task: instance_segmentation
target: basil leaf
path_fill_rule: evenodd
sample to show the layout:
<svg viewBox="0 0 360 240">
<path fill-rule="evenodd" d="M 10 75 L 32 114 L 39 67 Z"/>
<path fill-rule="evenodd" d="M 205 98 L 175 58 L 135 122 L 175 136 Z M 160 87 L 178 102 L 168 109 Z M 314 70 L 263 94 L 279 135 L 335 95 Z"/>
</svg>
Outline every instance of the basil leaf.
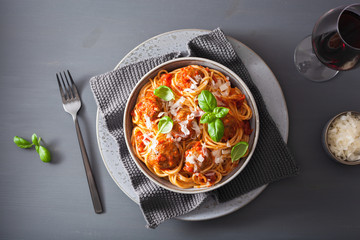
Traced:
<svg viewBox="0 0 360 240">
<path fill-rule="evenodd" d="M 16 145 L 21 148 L 29 148 L 33 146 L 33 144 L 24 139 L 17 136 L 15 136 L 13 140 Z"/>
<path fill-rule="evenodd" d="M 35 148 L 37 152 L 38 154 L 39 152 L 39 146 L 41 145 L 36 146 L 35 144 Z"/>
<path fill-rule="evenodd" d="M 172 130 L 173 126 L 173 121 L 170 117 L 166 116 L 165 116 L 159 120 L 158 127 L 158 131 L 161 133 L 168 133 Z"/>
<path fill-rule="evenodd" d="M 240 142 L 233 146 L 233 147 L 231 151 L 231 156 L 232 162 L 234 162 L 238 160 L 242 157 L 244 156 L 248 149 L 248 145 L 249 146 L 247 142 Z"/>
<path fill-rule="evenodd" d="M 38 139 L 36 134 L 34 133 L 32 136 L 32 141 L 35 146 L 39 146 L 39 144 Z"/>
<path fill-rule="evenodd" d="M 162 99 L 166 101 L 169 101 L 175 99 L 175 96 L 171 89 L 169 87 L 162 85 L 160 86 L 154 90 L 154 95 L 155 95 Z"/>
<path fill-rule="evenodd" d="M 215 121 L 208 123 L 208 132 L 210 136 L 215 142 L 219 142 L 223 136 L 224 132 L 224 127 L 223 123 L 221 119 L 216 119 Z"/>
<path fill-rule="evenodd" d="M 214 114 L 216 118 L 221 118 L 225 117 L 228 113 L 229 112 L 229 108 L 221 107 L 217 107 L 213 110 L 213 114 Z"/>
<path fill-rule="evenodd" d="M 38 148 L 38 152 L 41 160 L 44 162 L 50 162 L 51 160 L 51 155 L 49 151 L 49 150 L 42 146 L 39 146 Z"/>
<path fill-rule="evenodd" d="M 206 112 L 211 112 L 217 107 L 217 103 L 216 99 L 212 93 L 210 91 L 206 90 L 202 90 L 200 94 L 198 96 L 198 103 L 201 109 Z"/>
<path fill-rule="evenodd" d="M 214 114 L 212 113 L 207 113 L 209 112 L 205 113 L 204 116 L 203 114 L 200 120 L 200 123 L 204 124 L 205 123 L 209 123 L 214 121 L 215 119 L 216 121 L 216 118 Z"/>
</svg>

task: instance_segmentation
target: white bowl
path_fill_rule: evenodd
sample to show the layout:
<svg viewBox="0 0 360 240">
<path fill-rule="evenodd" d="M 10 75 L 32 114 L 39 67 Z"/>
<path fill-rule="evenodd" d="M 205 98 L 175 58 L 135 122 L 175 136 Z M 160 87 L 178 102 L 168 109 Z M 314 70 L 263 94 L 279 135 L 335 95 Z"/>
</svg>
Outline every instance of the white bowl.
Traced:
<svg viewBox="0 0 360 240">
<path fill-rule="evenodd" d="M 129 151 L 139 169 L 152 181 L 161 187 L 174 192 L 186 194 L 190 194 L 201 193 L 211 191 L 220 187 L 231 181 L 234 178 L 243 170 L 250 160 L 254 152 L 259 136 L 259 115 L 254 98 L 249 89 L 239 76 L 238 76 L 228 68 L 214 61 L 202 58 L 192 57 L 185 57 L 168 61 L 154 68 L 142 77 L 133 90 L 130 95 L 126 105 L 123 124 L 124 124 L 124 131 L 126 143 Z M 151 79 L 155 77 L 160 70 L 166 70 L 169 72 L 189 65 L 199 65 L 222 72 L 226 76 L 228 76 L 233 87 L 238 87 L 245 96 L 248 103 L 253 112 L 253 116 L 250 122 L 253 131 L 250 136 L 249 145 L 249 155 L 245 158 L 241 159 L 237 167 L 228 175 L 222 178 L 220 182 L 210 187 L 200 188 L 193 188 L 183 189 L 174 185 L 167 180 L 159 177 L 152 173 L 141 160 L 137 158 L 135 153 L 131 144 L 131 137 L 133 126 L 132 119 L 130 114 L 135 106 L 140 89 Z"/>
</svg>

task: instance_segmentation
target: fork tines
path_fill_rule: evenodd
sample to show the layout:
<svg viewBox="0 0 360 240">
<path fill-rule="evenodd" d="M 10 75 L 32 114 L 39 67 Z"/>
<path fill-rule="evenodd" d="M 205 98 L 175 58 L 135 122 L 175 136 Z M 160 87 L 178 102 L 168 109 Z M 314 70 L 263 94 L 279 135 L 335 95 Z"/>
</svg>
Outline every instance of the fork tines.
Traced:
<svg viewBox="0 0 360 240">
<path fill-rule="evenodd" d="M 68 69 L 67 71 L 67 75 L 65 71 L 57 73 L 56 74 L 57 79 L 60 91 L 63 101 L 73 99 L 79 99 L 79 95 L 76 86 L 70 73 Z M 70 84 L 68 79 L 68 78 L 70 79 Z"/>
</svg>

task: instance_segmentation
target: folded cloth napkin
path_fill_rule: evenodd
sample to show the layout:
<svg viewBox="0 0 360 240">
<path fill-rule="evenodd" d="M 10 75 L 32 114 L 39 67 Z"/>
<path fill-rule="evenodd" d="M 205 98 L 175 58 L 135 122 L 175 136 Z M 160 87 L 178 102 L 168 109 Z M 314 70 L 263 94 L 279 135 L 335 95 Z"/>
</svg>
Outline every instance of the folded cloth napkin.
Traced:
<svg viewBox="0 0 360 240">
<path fill-rule="evenodd" d="M 155 228 L 162 222 L 167 219 L 182 215 L 191 211 L 200 205 L 205 199 L 211 195 L 221 202 L 225 202 L 250 191 L 263 185 L 287 177 L 298 174 L 298 168 L 292 156 L 282 138 L 274 122 L 269 114 L 259 91 L 251 79 L 250 75 L 221 30 L 216 29 L 210 33 L 196 37 L 187 44 L 190 56 L 202 57 L 216 61 L 228 67 L 244 80 L 254 96 L 260 115 L 260 134 L 257 146 L 252 159 L 241 173 L 229 183 L 222 187 L 211 192 L 190 195 L 171 192 L 158 186 L 145 177 L 137 167 L 128 152 L 125 142 L 123 128 L 123 115 L 126 102 L 132 89 L 141 77 L 147 72 L 156 66 L 166 61 L 179 57 L 179 53 L 172 53 L 159 57 L 149 59 L 91 78 L 90 85 L 100 111 L 104 118 L 109 132 L 117 142 L 120 152 L 120 159 L 123 163 L 130 177 L 132 185 L 139 197 L 140 205 L 148 227 Z"/>
</svg>

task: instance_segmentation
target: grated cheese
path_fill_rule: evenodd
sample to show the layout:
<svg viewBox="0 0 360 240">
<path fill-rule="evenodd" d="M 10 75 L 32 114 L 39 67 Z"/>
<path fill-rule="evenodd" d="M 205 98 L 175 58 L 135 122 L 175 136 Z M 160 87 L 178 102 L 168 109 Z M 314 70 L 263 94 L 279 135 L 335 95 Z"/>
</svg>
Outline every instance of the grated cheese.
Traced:
<svg viewBox="0 0 360 240">
<path fill-rule="evenodd" d="M 188 121 L 189 120 L 186 120 L 179 123 L 180 127 L 181 125 L 181 131 L 186 135 L 184 136 L 190 135 L 190 132 L 187 127 Z"/>
<path fill-rule="evenodd" d="M 217 150 L 212 151 L 212 153 L 211 153 L 214 158 L 215 163 L 217 164 L 221 164 L 224 160 L 221 153 L 221 149 Z"/>
<path fill-rule="evenodd" d="M 152 129 L 152 126 L 151 121 L 149 116 L 145 115 L 144 115 L 146 127 L 150 130 Z"/>
<path fill-rule="evenodd" d="M 196 121 L 193 121 L 192 124 L 192 128 L 195 132 L 197 137 L 199 135 L 201 131 L 199 126 Z"/>
<path fill-rule="evenodd" d="M 198 82 L 196 81 L 188 75 L 187 76 L 192 83 L 196 86 L 197 86 Z"/>
<path fill-rule="evenodd" d="M 172 101 L 169 102 L 170 109 L 170 113 L 174 116 L 178 113 L 177 112 L 180 108 L 182 104 L 185 100 L 185 99 L 182 95 L 175 103 Z"/>
<path fill-rule="evenodd" d="M 202 79 L 201 75 L 196 75 L 195 78 L 197 81 L 203 80 Z"/>
<path fill-rule="evenodd" d="M 231 149 L 226 149 L 228 150 L 222 150 L 222 154 L 226 155 L 224 154 L 230 154 L 231 153 Z"/>
<path fill-rule="evenodd" d="M 196 160 L 196 159 L 195 155 L 191 154 L 189 154 L 186 158 L 186 160 L 185 161 L 193 165 L 194 168 L 194 172 L 197 172 L 198 171 L 198 167 L 195 160 Z"/>
<path fill-rule="evenodd" d="M 334 121 L 329 128 L 328 133 L 328 142 L 330 151 L 337 157 L 343 160 L 353 161 L 360 160 L 360 119 L 350 113 L 348 113 L 340 117 L 334 120 Z"/>
<path fill-rule="evenodd" d="M 165 112 L 160 112 L 158 115 L 159 118 L 165 114 Z"/>
<path fill-rule="evenodd" d="M 187 88 L 182 91 L 192 93 L 196 91 L 194 91 L 190 88 Z"/>
</svg>

